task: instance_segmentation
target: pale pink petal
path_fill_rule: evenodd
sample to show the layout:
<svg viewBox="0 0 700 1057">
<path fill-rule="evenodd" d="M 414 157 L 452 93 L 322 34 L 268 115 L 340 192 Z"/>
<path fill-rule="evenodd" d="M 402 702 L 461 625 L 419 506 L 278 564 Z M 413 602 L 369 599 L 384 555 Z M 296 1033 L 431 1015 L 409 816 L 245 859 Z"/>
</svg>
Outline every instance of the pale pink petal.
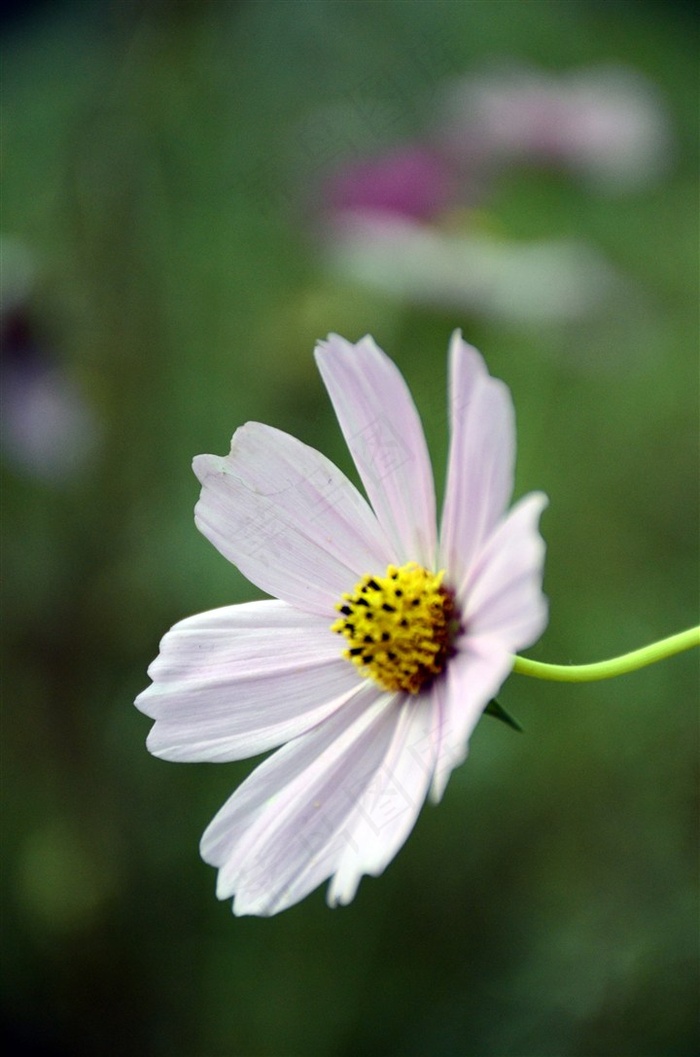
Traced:
<svg viewBox="0 0 700 1057">
<path fill-rule="evenodd" d="M 206 862 L 219 868 L 216 893 L 221 900 L 235 895 L 234 913 L 272 915 L 299 901 L 335 871 L 349 836 L 345 825 L 358 800 L 380 767 L 401 713 L 400 699 L 381 693 L 374 684 L 364 682 L 342 709 L 301 737 L 289 743 L 262 763 L 229 799 L 206 830 L 201 843 L 201 853 Z"/>
<path fill-rule="evenodd" d="M 431 792 L 432 798 L 439 801 L 452 770 L 466 758 L 469 738 L 485 707 L 498 691 L 512 669 L 514 651 L 532 643 L 546 626 L 547 606 L 542 591 L 544 545 L 537 528 L 538 519 L 547 501 L 542 493 L 534 493 L 521 500 L 500 522 L 472 562 L 468 581 L 458 602 L 464 631 L 455 644 L 456 654 L 449 662 L 444 679 L 435 683 L 434 690 L 442 707 L 442 726 L 439 756 Z"/>
<path fill-rule="evenodd" d="M 441 532 L 441 552 L 440 565 L 448 570 L 448 579 L 459 594 L 463 588 L 471 562 L 505 511 L 512 493 L 516 444 L 513 406 L 509 391 L 503 382 L 490 376 L 479 352 L 464 342 L 458 330 L 453 336 L 450 347 L 450 404 L 451 438 Z"/>
<path fill-rule="evenodd" d="M 542 493 L 531 493 L 516 504 L 496 529 L 474 563 L 462 608 L 462 617 L 469 634 L 496 636 L 506 649 L 514 652 L 532 644 L 541 634 L 547 624 L 547 605 L 542 589 L 545 544 L 538 530 L 538 519 L 548 500 Z"/>
<path fill-rule="evenodd" d="M 406 700 L 382 762 L 369 785 L 359 798 L 355 812 L 347 824 L 349 836 L 328 892 L 328 905 L 347 904 L 353 899 L 363 874 L 378 876 L 395 856 L 413 828 L 426 796 L 433 773 L 438 746 L 438 713 L 431 695 L 427 693 Z"/>
<path fill-rule="evenodd" d="M 163 638 L 159 655 L 148 670 L 153 682 L 136 700 L 137 707 L 156 720 L 146 743 L 152 754 L 173 761 L 224 761 L 251 757 L 300 735 L 334 712 L 358 688 L 358 671 L 343 659 L 337 635 L 332 633 L 326 620 L 276 601 L 260 601 L 211 611 L 179 621 Z"/>
<path fill-rule="evenodd" d="M 248 423 L 234 433 L 231 451 L 225 458 L 205 454 L 194 459 L 194 469 L 203 487 L 195 512 L 195 523 L 216 548 L 261 589 L 309 612 L 332 616 L 334 604 L 367 572 L 385 568 L 393 558 L 393 551 L 369 506 L 354 486 L 325 456 L 285 433 L 258 423 Z"/>
<path fill-rule="evenodd" d="M 367 336 L 355 345 L 334 334 L 316 347 L 316 360 L 346 440 L 371 503 L 394 549 L 393 560 L 400 564 L 412 560 L 431 568 L 435 559 L 436 525 L 433 475 L 424 435 L 416 408 L 404 379 L 392 361 Z"/>
<path fill-rule="evenodd" d="M 511 670 L 513 663 L 513 656 L 495 638 L 476 638 L 466 635 L 456 644 L 458 652 L 449 662 L 444 679 L 436 681 L 432 689 L 441 712 L 440 744 L 430 798 L 435 802 L 440 801 L 452 770 L 463 762 L 468 752 L 468 741 L 486 706 L 498 691 Z"/>
</svg>

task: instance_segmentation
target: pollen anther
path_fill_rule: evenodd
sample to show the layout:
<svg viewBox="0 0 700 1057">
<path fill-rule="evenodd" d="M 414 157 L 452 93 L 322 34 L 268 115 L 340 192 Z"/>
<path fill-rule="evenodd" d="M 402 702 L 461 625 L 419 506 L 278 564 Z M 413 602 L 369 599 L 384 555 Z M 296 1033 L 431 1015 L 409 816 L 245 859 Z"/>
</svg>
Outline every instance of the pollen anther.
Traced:
<svg viewBox="0 0 700 1057">
<path fill-rule="evenodd" d="M 452 649 L 452 643 L 459 625 L 453 594 L 443 583 L 444 570 L 434 574 L 413 561 L 400 567 L 389 565 L 385 575 L 367 574 L 356 585 L 352 593 L 345 594 L 335 608 L 344 615 L 333 624 L 331 630 L 344 636 L 348 644 L 342 655 L 356 665 L 364 676 L 373 678 L 383 689 L 416 694 L 432 679 L 442 672 Z"/>
</svg>

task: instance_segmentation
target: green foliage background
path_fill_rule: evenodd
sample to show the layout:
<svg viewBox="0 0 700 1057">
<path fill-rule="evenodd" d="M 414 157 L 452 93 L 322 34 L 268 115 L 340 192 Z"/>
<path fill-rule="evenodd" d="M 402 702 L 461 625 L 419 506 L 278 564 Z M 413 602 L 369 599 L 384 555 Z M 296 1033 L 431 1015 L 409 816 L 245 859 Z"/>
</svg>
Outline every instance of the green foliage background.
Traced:
<svg viewBox="0 0 700 1057">
<path fill-rule="evenodd" d="M 41 1043 L 46 1053 L 172 1057 L 452 1057 L 688 1057 L 697 1052 L 697 657 L 689 654 L 616 682 L 570 687 L 511 678 L 501 698 L 526 726 L 522 736 L 486 718 L 439 808 L 426 807 L 412 837 L 381 879 L 364 881 L 352 906 L 330 912 L 321 892 L 272 920 L 236 919 L 214 897 L 214 873 L 198 858 L 198 836 L 252 764 L 174 766 L 149 757 L 143 744 L 150 723 L 131 706 L 164 631 L 186 614 L 260 596 L 195 530 L 191 513 L 198 492 L 189 461 L 198 452 L 224 453 L 236 425 L 253 418 L 292 432 L 352 470 L 311 356 L 314 341 L 333 329 L 354 340 L 369 331 L 396 360 L 414 389 L 438 469 L 445 460 L 445 347 L 457 325 L 513 390 L 519 429 L 518 493 L 542 487 L 551 497 L 544 519 L 551 626 L 530 655 L 553 661 L 592 661 L 645 643 L 697 622 L 698 343 L 697 36 L 689 5 L 636 2 L 391 0 L 210 3 L 47 4 L 9 28 L 3 55 L 4 233 L 23 238 L 40 263 L 31 316 L 100 415 L 103 437 L 96 464 L 68 485 L 41 483 L 4 466 L 3 998 L 8 1035 L 20 1054 Z M 392 138 L 418 133 L 441 80 L 491 56 L 508 56 L 555 71 L 612 60 L 640 71 L 656 85 L 669 108 L 676 148 L 666 179 L 625 197 L 595 195 L 571 178 L 517 168 L 494 189 L 488 209 L 508 238 L 572 235 L 594 243 L 645 292 L 642 304 L 576 327 L 525 327 L 401 305 L 323 272 L 300 202 L 298 130 L 321 103 L 345 108 L 361 90 L 394 104 L 399 83 L 406 110 Z M 323 141 L 303 155 L 311 178 L 326 160 Z"/>
</svg>

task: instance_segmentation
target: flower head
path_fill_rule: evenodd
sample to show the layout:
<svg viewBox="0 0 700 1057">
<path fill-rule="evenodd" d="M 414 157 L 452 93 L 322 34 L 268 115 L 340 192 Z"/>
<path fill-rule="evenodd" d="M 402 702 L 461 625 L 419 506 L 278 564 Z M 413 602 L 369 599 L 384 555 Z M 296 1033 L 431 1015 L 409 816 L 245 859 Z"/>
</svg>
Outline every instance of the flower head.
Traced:
<svg viewBox="0 0 700 1057">
<path fill-rule="evenodd" d="M 503 66 L 475 72 L 454 82 L 445 95 L 441 146 L 448 156 L 471 169 L 477 161 L 482 167 L 528 160 L 567 169 L 601 190 L 626 191 L 653 181 L 665 172 L 674 150 L 667 112 L 653 85 L 634 69 L 614 65 L 585 67 L 551 75 L 536 68 Z"/>
<path fill-rule="evenodd" d="M 294 904 L 330 877 L 329 904 L 350 902 L 363 874 L 380 874 L 406 840 L 428 793 L 439 801 L 452 770 L 465 758 L 471 731 L 512 668 L 514 652 L 537 640 L 547 621 L 546 603 L 541 588 L 544 546 L 536 525 L 547 499 L 539 492 L 525 497 L 510 511 L 515 450 L 514 414 L 507 386 L 489 375 L 481 356 L 455 332 L 450 345 L 450 450 L 444 507 L 438 532 L 432 470 L 418 413 L 399 370 L 368 336 L 354 345 L 333 334 L 316 348 L 317 362 L 370 503 L 324 455 L 272 427 L 250 422 L 235 431 L 229 456 L 200 455 L 193 464 L 203 488 L 195 516 L 198 527 L 220 552 L 274 599 L 226 607 L 182 620 L 167 633 L 149 673 L 153 682 L 137 699 L 137 706 L 155 720 L 147 745 L 156 756 L 179 761 L 228 761 L 282 746 L 251 773 L 214 818 L 201 839 L 201 856 L 218 869 L 218 898 L 234 897 L 235 913 L 270 915 Z"/>
<path fill-rule="evenodd" d="M 375 157 L 347 162 L 330 177 L 324 195 L 327 205 L 335 214 L 358 211 L 382 215 L 386 213 L 425 221 L 443 211 L 456 200 L 458 180 L 449 162 L 437 151 L 426 145 L 416 144 L 393 148 Z"/>
</svg>

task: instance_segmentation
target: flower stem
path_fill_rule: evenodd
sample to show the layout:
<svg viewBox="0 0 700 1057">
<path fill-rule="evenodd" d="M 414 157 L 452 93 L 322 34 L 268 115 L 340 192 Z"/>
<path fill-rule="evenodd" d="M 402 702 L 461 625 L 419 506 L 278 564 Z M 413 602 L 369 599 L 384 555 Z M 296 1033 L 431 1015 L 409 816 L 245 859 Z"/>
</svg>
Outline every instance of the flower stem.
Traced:
<svg viewBox="0 0 700 1057">
<path fill-rule="evenodd" d="M 513 669 L 515 673 L 548 680 L 570 682 L 586 682 L 610 678 L 628 673 L 696 646 L 700 646 L 700 625 L 612 659 L 590 664 L 578 665 L 558 665 L 544 663 L 516 656 Z"/>
</svg>

